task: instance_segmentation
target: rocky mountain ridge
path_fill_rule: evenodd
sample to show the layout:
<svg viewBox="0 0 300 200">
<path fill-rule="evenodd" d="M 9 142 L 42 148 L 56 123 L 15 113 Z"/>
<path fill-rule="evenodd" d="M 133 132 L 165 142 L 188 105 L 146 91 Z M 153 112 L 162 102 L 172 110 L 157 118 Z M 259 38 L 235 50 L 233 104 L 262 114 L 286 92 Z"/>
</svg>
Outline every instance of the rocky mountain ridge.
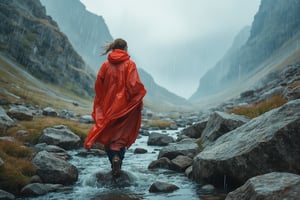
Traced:
<svg viewBox="0 0 300 200">
<path fill-rule="evenodd" d="M 296 0 L 288 0 L 284 2 L 278 0 L 274 1 L 266 0 L 262 0 L 259 10 L 255 16 L 252 24 L 249 38 L 243 46 L 241 46 L 240 50 L 233 55 L 225 55 L 223 59 L 212 69 L 201 78 L 199 87 L 191 99 L 191 100 L 195 101 L 199 100 L 207 95 L 214 95 L 225 91 L 233 87 L 238 84 L 240 87 L 249 88 L 251 84 L 243 86 L 240 82 L 245 82 L 257 75 L 260 76 L 263 70 L 274 68 L 284 62 L 294 62 L 298 59 L 294 57 L 294 54 L 299 54 L 300 48 L 299 44 L 300 40 L 300 19 L 299 15 L 300 11 L 300 3 Z M 281 65 L 282 68 L 287 65 Z M 219 72 L 223 72 L 223 74 L 219 74 Z"/>
<path fill-rule="evenodd" d="M 41 4 L 39 0 L 26 0 L 22 1 L 16 0 L 5 0 L 0 2 L 1 27 L 0 34 L 0 51 L 5 55 L 15 60 L 23 66 L 27 71 L 45 82 L 59 86 L 71 91 L 83 97 L 89 97 L 93 95 L 93 88 L 94 80 L 93 75 L 89 72 L 88 67 L 69 42 L 65 34 L 62 33 L 55 22 L 47 15 L 45 9 Z"/>
</svg>

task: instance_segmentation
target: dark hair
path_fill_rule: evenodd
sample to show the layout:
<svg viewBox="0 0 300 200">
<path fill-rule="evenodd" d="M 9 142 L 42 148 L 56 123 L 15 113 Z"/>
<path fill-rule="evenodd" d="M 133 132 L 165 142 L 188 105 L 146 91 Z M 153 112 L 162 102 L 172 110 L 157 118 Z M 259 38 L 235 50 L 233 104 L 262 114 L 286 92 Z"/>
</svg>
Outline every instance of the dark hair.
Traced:
<svg viewBox="0 0 300 200">
<path fill-rule="evenodd" d="M 113 42 L 109 43 L 103 47 L 104 51 L 101 55 L 105 55 L 110 51 L 116 49 L 126 50 L 127 48 L 127 42 L 124 40 L 120 38 L 116 39 Z"/>
</svg>

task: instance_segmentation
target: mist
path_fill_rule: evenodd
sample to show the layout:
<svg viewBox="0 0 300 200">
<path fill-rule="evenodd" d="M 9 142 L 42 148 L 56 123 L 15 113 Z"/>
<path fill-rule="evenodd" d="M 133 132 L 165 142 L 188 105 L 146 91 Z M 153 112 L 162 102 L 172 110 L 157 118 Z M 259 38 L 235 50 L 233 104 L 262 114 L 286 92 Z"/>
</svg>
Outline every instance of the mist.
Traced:
<svg viewBox="0 0 300 200">
<path fill-rule="evenodd" d="M 222 1 L 214 0 L 195 0 L 185 1 L 181 0 L 149 1 L 130 0 L 126 1 L 118 0 L 113 1 L 105 0 L 98 1 L 90 0 L 79 0 L 86 5 L 87 10 L 103 17 L 111 33 L 114 38 L 124 38 L 128 43 L 130 55 L 140 69 L 142 68 L 151 74 L 156 82 L 170 91 L 185 98 L 189 98 L 194 93 L 198 87 L 200 78 L 204 75 L 207 70 L 214 66 L 222 57 L 230 46 L 236 34 L 244 27 L 251 24 L 260 4 L 260 0 L 226 0 Z"/>
</svg>

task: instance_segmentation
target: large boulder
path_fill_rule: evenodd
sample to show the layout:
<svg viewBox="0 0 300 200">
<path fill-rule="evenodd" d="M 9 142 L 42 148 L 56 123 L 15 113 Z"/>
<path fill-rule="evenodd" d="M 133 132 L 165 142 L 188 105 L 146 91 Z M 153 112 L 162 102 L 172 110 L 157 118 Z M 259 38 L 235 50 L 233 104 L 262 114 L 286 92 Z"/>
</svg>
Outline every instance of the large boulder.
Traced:
<svg viewBox="0 0 300 200">
<path fill-rule="evenodd" d="M 39 175 L 43 182 L 44 183 L 48 183 L 59 184 L 68 185 L 72 184 L 77 181 L 78 177 L 78 172 L 77 168 L 73 165 L 51 153 L 46 151 L 42 151 L 38 153 L 37 153 L 31 162 L 36 166 L 37 170 L 37 175 Z"/>
<path fill-rule="evenodd" d="M 43 130 L 41 135 L 39 139 L 39 143 L 45 143 L 49 145 L 55 145 L 65 149 L 68 150 L 76 148 L 79 148 L 81 140 L 79 136 L 75 134 L 65 126 L 63 125 L 60 125 L 48 128 L 47 128 Z"/>
<path fill-rule="evenodd" d="M 202 144 L 204 147 L 209 145 L 213 143 L 217 138 L 230 131 L 235 129 L 240 126 L 249 121 L 249 119 L 243 116 L 234 114 L 230 114 L 223 112 L 215 111 L 215 112 L 211 114 L 209 118 L 206 126 L 202 133 L 201 138 Z"/>
<path fill-rule="evenodd" d="M 180 138 L 184 138 L 184 136 L 186 136 L 192 138 L 196 138 L 196 139 L 201 137 L 201 135 L 207 124 L 208 119 L 204 119 L 206 120 L 203 120 L 192 125 L 188 127 L 183 129 L 178 137 Z"/>
<path fill-rule="evenodd" d="M 218 185 L 223 185 L 225 178 L 227 184 L 237 186 L 244 184 L 250 178 L 262 174 L 274 171 L 284 171 L 294 173 L 300 173 L 300 139 L 299 135 L 300 129 L 300 100 L 295 100 L 286 104 L 279 108 L 270 111 L 252 120 L 240 127 L 220 137 L 212 146 L 208 146 L 199 154 L 194 158 L 193 167 L 193 175 L 195 180 L 199 182 L 206 182 Z"/>
<path fill-rule="evenodd" d="M 234 191 L 229 193 L 226 198 L 226 200 L 256 199 L 264 200 L 275 199 L 300 199 L 300 176 L 295 174 L 274 172 L 270 173 L 251 178 L 242 186 L 238 188 Z"/>
</svg>

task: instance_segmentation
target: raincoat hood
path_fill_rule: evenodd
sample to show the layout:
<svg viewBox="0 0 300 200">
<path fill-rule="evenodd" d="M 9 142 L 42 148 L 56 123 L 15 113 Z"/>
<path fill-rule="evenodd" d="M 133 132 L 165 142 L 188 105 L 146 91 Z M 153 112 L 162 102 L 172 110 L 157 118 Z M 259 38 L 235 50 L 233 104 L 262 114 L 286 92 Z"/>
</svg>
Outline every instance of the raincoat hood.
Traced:
<svg viewBox="0 0 300 200">
<path fill-rule="evenodd" d="M 121 63 L 122 62 L 129 59 L 130 57 L 126 51 L 119 49 L 114 49 L 108 56 L 108 61 L 113 64 Z"/>
</svg>

